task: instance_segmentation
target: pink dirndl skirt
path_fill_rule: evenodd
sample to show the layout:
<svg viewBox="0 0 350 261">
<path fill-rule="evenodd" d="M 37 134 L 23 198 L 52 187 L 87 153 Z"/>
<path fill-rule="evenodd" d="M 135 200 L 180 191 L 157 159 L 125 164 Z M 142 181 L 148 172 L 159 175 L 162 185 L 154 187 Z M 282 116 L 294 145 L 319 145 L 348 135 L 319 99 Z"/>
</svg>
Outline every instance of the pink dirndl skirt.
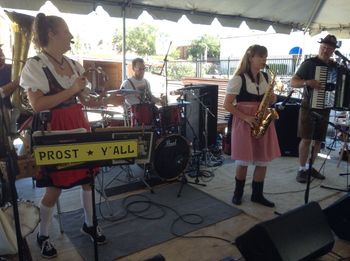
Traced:
<svg viewBox="0 0 350 261">
<path fill-rule="evenodd" d="M 50 126 L 51 124 L 51 130 L 69 130 L 79 128 L 84 128 L 88 131 L 90 131 L 90 125 L 82 109 L 82 104 L 75 104 L 68 107 L 59 108 L 52 110 L 51 119 Z M 88 169 L 76 169 L 72 170 L 66 170 L 51 172 L 46 174 L 41 171 L 37 178 L 37 183 L 38 187 L 43 187 L 52 186 L 62 188 L 69 188 L 77 185 L 86 184 L 89 182 Z M 97 167 L 95 171 L 98 169 Z"/>
<path fill-rule="evenodd" d="M 236 160 L 251 162 L 269 162 L 276 158 L 281 156 L 278 140 L 275 128 L 274 122 L 271 122 L 264 136 L 257 139 L 251 136 L 251 129 L 249 125 L 245 122 L 237 117 L 233 117 L 232 125 L 231 144 L 231 159 Z M 237 109 L 242 112 L 254 116 L 259 106 L 259 102 L 241 102 L 237 104 Z"/>
</svg>

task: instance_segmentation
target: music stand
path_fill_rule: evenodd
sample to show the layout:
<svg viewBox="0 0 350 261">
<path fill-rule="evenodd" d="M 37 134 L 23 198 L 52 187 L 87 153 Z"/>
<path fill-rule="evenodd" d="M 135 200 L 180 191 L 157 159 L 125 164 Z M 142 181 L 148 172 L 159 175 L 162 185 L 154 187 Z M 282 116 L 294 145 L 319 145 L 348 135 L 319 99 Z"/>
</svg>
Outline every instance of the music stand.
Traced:
<svg viewBox="0 0 350 261">
<path fill-rule="evenodd" d="M 350 191 L 350 187 L 348 178 L 347 177 L 347 182 L 346 187 L 347 187 L 346 189 L 342 189 L 329 186 L 321 185 L 320 187 L 333 190 L 344 192 L 348 192 Z M 344 130 L 345 129 L 341 128 L 342 127 L 331 122 L 328 122 L 328 124 L 335 128 L 335 129 L 339 131 L 344 135 L 346 135 L 347 138 L 348 136 L 349 138 L 350 134 L 349 132 Z M 338 175 L 343 176 L 349 176 L 350 174 L 350 173 L 341 173 Z M 349 162 L 349 157 L 347 160 L 347 168 L 348 170 Z M 347 142 L 346 140 L 345 142 Z"/>
</svg>

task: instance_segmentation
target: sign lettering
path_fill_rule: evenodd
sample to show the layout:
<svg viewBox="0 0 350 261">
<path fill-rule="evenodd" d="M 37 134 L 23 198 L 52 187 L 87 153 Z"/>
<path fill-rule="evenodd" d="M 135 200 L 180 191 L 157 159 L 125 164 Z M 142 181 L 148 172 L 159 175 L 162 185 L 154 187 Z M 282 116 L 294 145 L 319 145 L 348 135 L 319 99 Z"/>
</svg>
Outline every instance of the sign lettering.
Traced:
<svg viewBox="0 0 350 261">
<path fill-rule="evenodd" d="M 33 150 L 35 159 L 37 165 L 50 165 L 67 163 L 71 163 L 91 161 L 96 161 L 129 158 L 136 158 L 138 154 L 138 143 L 136 139 L 134 140 L 126 140 L 110 141 L 92 142 L 71 144 L 45 145 L 35 146 Z"/>
</svg>

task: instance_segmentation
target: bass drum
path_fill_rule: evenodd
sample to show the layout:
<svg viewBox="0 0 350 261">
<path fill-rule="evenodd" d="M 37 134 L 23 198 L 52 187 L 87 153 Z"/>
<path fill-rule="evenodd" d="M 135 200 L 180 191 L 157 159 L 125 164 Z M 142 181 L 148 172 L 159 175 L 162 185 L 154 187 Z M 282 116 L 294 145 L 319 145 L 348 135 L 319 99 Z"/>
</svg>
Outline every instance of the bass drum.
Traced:
<svg viewBox="0 0 350 261">
<path fill-rule="evenodd" d="M 177 135 L 169 135 L 159 140 L 154 151 L 153 158 L 153 168 L 160 177 L 165 180 L 169 180 L 176 179 L 186 168 L 189 162 L 190 158 L 190 147 L 188 142 L 183 136 Z"/>
</svg>

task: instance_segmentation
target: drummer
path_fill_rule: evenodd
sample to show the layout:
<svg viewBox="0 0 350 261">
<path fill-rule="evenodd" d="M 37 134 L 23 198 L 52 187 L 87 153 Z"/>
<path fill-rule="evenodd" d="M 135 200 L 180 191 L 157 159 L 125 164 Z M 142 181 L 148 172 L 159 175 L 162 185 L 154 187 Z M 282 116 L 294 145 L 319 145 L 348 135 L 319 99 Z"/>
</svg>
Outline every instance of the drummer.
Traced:
<svg viewBox="0 0 350 261">
<path fill-rule="evenodd" d="M 121 86 L 121 89 L 130 90 L 134 90 L 138 92 L 136 92 L 125 96 L 125 104 L 129 107 L 136 104 L 147 103 L 151 103 L 161 105 L 165 105 L 165 102 L 161 99 L 154 96 L 151 91 L 150 84 L 148 80 L 144 78 L 145 68 L 145 61 L 141 58 L 135 58 L 132 62 L 133 76 L 124 81 Z"/>
</svg>

